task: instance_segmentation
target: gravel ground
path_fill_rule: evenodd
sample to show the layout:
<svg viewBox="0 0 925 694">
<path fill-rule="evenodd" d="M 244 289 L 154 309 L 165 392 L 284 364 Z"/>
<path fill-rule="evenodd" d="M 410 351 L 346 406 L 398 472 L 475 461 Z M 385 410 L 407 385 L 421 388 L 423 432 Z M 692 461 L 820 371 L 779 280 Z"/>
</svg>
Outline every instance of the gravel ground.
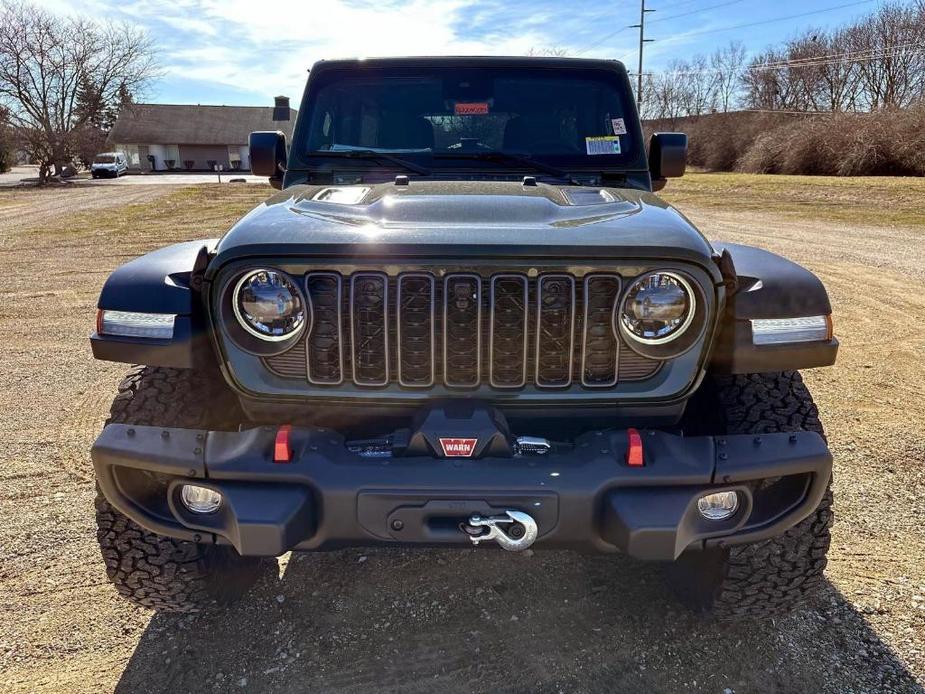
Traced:
<svg viewBox="0 0 925 694">
<path fill-rule="evenodd" d="M 76 177 L 69 180 L 62 185 L 74 186 L 143 185 L 193 185 L 235 181 L 253 184 L 266 185 L 267 177 L 258 177 L 247 172 L 221 171 L 221 181 L 216 173 L 200 172 L 186 172 L 170 173 L 166 172 L 148 173 L 131 173 L 115 178 L 92 179 L 89 172 L 83 171 Z M 0 187 L 19 187 L 25 184 L 32 185 L 38 178 L 38 166 L 18 166 L 5 173 L 0 173 Z"/>
<path fill-rule="evenodd" d="M 0 370 L 0 683 L 6 692 L 446 691 L 569 692 L 921 692 L 925 675 L 925 405 L 924 229 L 864 227 L 776 217 L 772 211 L 740 213 L 685 206 L 687 214 L 714 238 L 751 243 L 784 253 L 819 273 L 831 292 L 842 349 L 838 366 L 806 374 L 821 409 L 835 456 L 836 519 L 827 588 L 806 610 L 775 622 L 720 625 L 687 613 L 673 601 L 658 567 L 618 558 L 550 551 L 518 557 L 495 551 L 345 551 L 282 558 L 278 579 L 261 584 L 244 601 L 223 613 L 195 617 L 153 616 L 118 599 L 106 580 L 94 537 L 92 472 L 88 452 L 124 368 L 92 360 L 87 340 L 97 293 L 108 272 L 126 258 L 177 239 L 215 235 L 266 192 L 254 186 L 185 190 L 137 185 L 0 193 L 0 321 L 3 355 Z"/>
</svg>

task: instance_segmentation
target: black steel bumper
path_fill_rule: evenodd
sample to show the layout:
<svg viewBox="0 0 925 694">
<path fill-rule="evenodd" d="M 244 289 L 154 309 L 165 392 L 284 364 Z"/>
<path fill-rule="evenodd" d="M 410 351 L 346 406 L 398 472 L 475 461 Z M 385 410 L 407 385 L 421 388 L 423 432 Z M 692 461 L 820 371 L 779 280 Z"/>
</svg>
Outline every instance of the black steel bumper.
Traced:
<svg viewBox="0 0 925 694">
<path fill-rule="evenodd" d="M 624 462 L 629 439 L 625 430 L 586 433 L 567 450 L 543 456 L 475 459 L 419 457 L 369 459 L 348 451 L 341 436 L 326 429 L 292 429 L 292 463 L 273 463 L 275 429 L 266 427 L 231 433 L 112 424 L 106 427 L 93 446 L 92 457 L 101 489 L 115 507 L 146 528 L 161 534 L 203 542 L 231 543 L 243 555 L 277 555 L 289 550 L 314 550 L 384 543 L 471 544 L 459 525 L 474 513 L 490 514 L 512 509 L 530 513 L 538 527 L 537 547 L 567 547 L 623 552 L 642 559 L 674 560 L 687 548 L 757 541 L 781 533 L 810 514 L 818 506 L 831 474 L 831 456 L 822 438 L 815 433 L 767 434 L 762 436 L 684 437 L 657 431 L 641 431 L 646 465 L 632 468 Z M 194 516 L 179 501 L 179 487 L 188 482 L 220 490 L 225 499 L 218 513 Z M 708 521 L 699 514 L 696 500 L 707 491 L 737 490 L 740 510 L 727 521 Z"/>
</svg>

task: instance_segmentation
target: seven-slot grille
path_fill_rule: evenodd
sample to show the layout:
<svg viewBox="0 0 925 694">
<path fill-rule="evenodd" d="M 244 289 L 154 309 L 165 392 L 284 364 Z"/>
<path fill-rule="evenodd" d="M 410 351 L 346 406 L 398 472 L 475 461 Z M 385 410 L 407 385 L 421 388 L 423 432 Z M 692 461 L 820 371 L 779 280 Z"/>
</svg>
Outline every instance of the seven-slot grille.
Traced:
<svg viewBox="0 0 925 694">
<path fill-rule="evenodd" d="M 611 324 L 613 307 L 622 286 L 618 274 L 591 273 L 578 280 L 570 274 L 548 273 L 532 278 L 516 273 L 498 273 L 487 276 L 469 272 L 452 272 L 441 277 L 425 272 L 407 272 L 392 278 L 381 272 L 364 271 L 345 277 L 333 271 L 308 272 L 304 284 L 313 306 L 313 322 L 306 338 L 285 353 L 264 360 L 270 369 L 283 377 L 304 378 L 314 385 L 337 385 L 350 381 L 361 387 L 384 386 L 394 382 L 409 388 L 428 388 L 438 385 L 457 390 L 487 385 L 495 389 L 515 389 L 531 385 L 545 389 L 563 389 L 576 384 L 586 388 L 611 388 L 621 381 L 648 379 L 658 370 L 659 362 L 640 357 L 614 336 Z"/>
</svg>

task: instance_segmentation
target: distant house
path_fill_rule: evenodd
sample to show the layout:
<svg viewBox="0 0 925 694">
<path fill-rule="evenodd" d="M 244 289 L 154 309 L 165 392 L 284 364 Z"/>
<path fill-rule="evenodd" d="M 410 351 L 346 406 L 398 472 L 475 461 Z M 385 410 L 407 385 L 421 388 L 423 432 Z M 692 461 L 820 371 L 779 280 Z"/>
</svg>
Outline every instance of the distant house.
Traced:
<svg viewBox="0 0 925 694">
<path fill-rule="evenodd" d="M 249 170 L 248 137 L 253 130 L 281 130 L 291 138 L 296 112 L 290 108 L 288 97 L 277 97 L 275 107 L 211 106 L 155 104 L 133 104 L 123 109 L 108 136 L 108 149 L 124 152 L 131 168 L 138 170 L 213 170 L 216 165 L 221 165 L 224 170 Z"/>
</svg>

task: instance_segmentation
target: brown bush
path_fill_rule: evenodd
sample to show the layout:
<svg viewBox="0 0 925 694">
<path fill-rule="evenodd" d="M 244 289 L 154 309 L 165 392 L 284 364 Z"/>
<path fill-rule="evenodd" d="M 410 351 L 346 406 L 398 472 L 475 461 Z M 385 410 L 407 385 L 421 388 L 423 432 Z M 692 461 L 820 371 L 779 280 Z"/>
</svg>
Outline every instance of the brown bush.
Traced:
<svg viewBox="0 0 925 694">
<path fill-rule="evenodd" d="M 672 125 L 689 135 L 689 164 L 709 170 L 791 174 L 852 176 L 865 175 L 925 175 L 925 104 L 910 108 L 883 110 L 867 113 L 785 114 L 744 112 L 712 114 L 694 119 L 682 119 Z M 647 124 L 647 130 L 667 129 L 656 121 Z"/>
</svg>

